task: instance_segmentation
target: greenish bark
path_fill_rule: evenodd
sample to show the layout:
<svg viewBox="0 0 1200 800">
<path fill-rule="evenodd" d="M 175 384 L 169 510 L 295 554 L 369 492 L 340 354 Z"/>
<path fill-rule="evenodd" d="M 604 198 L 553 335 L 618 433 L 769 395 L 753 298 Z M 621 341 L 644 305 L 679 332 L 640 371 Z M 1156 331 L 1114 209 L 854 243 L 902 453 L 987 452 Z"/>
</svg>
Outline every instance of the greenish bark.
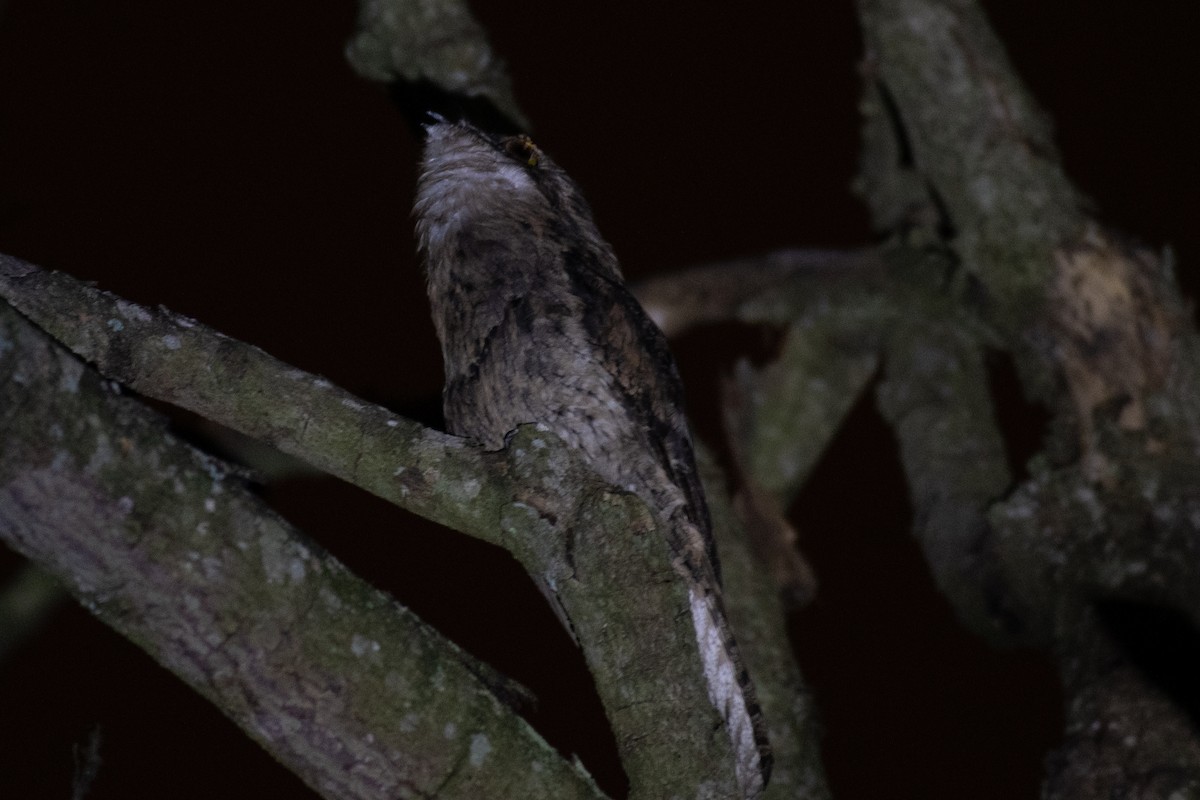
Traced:
<svg viewBox="0 0 1200 800">
<path fill-rule="evenodd" d="M 867 150 L 859 184 L 877 222 L 890 229 L 912 213 L 914 191 L 922 208 L 931 208 L 931 190 L 946 216 L 935 222 L 954 231 L 954 246 L 966 275 L 974 276 L 987 288 L 997 322 L 1014 332 L 1028 323 L 1045 302 L 1045 285 L 1054 270 L 1051 249 L 1080 233 L 1085 222 L 1078 195 L 1059 165 L 1049 120 L 1024 88 L 974 0 L 858 0 L 866 54 L 867 108 L 863 111 L 868 128 L 883 125 L 886 131 L 868 130 L 868 148 L 882 139 L 892 140 L 882 155 Z"/>
<path fill-rule="evenodd" d="M 650 283 L 640 296 L 668 333 L 727 318 L 786 327 L 780 358 L 762 369 L 741 365 L 725 399 L 738 482 L 745 490 L 733 512 L 706 466 L 726 582 L 726 603 L 770 727 L 776 766 L 766 796 L 826 798 L 810 701 L 783 633 L 778 592 L 800 570 L 783 512 L 855 400 L 874 380 L 880 409 L 896 433 L 917 519 L 915 530 L 937 581 L 968 628 L 996 643 L 1044 646 L 1057 656 L 1068 701 L 1065 742 L 1050 761 L 1045 796 L 1051 800 L 1198 795 L 1200 747 L 1194 730 L 1171 698 L 1139 675 L 1098 617 L 1097 602 L 1137 602 L 1200 620 L 1200 342 L 1166 260 L 1127 245 L 1095 223 L 1058 161 L 1047 118 L 1023 86 L 973 0 L 858 0 L 866 50 L 860 191 L 887 243 L 873 253 L 782 252 Z M 109 396 L 95 374 L 7 317 L 0 345 L 0 427 L 0 533 L 55 574 L 92 609 L 190 682 L 329 796 L 598 796 L 588 778 L 553 754 L 497 698 L 505 683 L 350 575 L 242 493 L 220 466 L 175 442 L 130 401 Z M 570 618 L 610 718 L 635 797 L 733 797 L 730 748 L 706 696 L 685 600 L 652 517 L 640 502 L 601 483 L 547 433 L 526 425 L 496 454 L 422 427 L 171 312 L 149 310 L 0 256 L 0 294 L 112 379 L 220 422 L 428 518 L 509 549 Z M 361 73 L 375 80 L 429 83 L 452 96 L 482 97 L 522 123 L 502 67 L 463 4 L 442 0 L 364 0 L 349 56 Z M 1026 394 L 1053 414 L 1044 445 L 1015 486 L 990 398 L 988 358 L 1012 358 Z M 739 522 L 753 517 L 769 531 L 738 535 Z"/>
<path fill-rule="evenodd" d="M 509 119 L 523 127 L 529 127 L 514 98 L 509 77 L 502 62 L 490 47 L 485 32 L 462 0 L 363 0 L 359 4 L 357 30 L 347 46 L 347 57 L 358 73 L 365 78 L 385 83 L 400 80 L 412 83 L 429 82 L 448 94 L 487 98 Z"/>
<path fill-rule="evenodd" d="M 971 629 L 993 641 L 1003 643 L 1020 634 L 1020 623 L 999 604 L 995 595 L 997 566 L 989 557 L 986 513 L 990 504 L 1005 493 L 1011 482 L 1002 438 L 996 424 L 979 325 L 928 283 L 914 279 L 925 273 L 940 274 L 943 260 L 923 255 L 925 262 L 898 265 L 915 284 L 894 286 L 898 314 L 887 335 L 884 377 L 875 391 L 879 408 L 894 430 L 901 447 L 901 456 L 917 521 L 915 531 L 938 587 L 951 601 L 960 619 Z"/>
<path fill-rule="evenodd" d="M 867 54 L 863 161 L 859 185 L 881 230 L 892 232 L 890 272 L 905 289 L 905 321 L 888 340 L 886 378 L 879 391 L 881 408 L 897 432 L 923 544 L 938 581 L 972 630 L 995 641 L 1038 644 L 1058 655 L 1067 699 L 1067 741 L 1050 762 L 1045 798 L 1143 797 L 1152 783 L 1154 796 L 1191 796 L 1200 782 L 1200 746 L 1168 698 L 1140 677 L 1093 613 L 1096 602 L 1138 603 L 1180 613 L 1200 624 L 1200 482 L 1200 366 L 1198 337 L 1164 260 L 1126 245 L 1096 224 L 1059 163 L 1045 117 L 1013 71 L 977 4 L 969 0 L 858 0 Z M 1029 479 L 1010 487 L 988 394 L 984 355 L 986 349 L 1012 357 L 1027 396 L 1046 405 L 1053 414 L 1042 451 L 1029 463 Z M 1133 732 L 1122 750 L 1116 731 Z M 1157 725 L 1170 734 L 1142 736 Z"/>
<path fill-rule="evenodd" d="M 487 453 L 465 441 L 433 432 L 357 399 L 256 349 L 160 309 L 152 312 L 59 275 L 7 258 L 0 260 L 0 293 L 99 367 L 107 379 L 118 380 L 148 396 L 171 401 L 240 432 L 263 437 L 291 453 L 414 510 L 508 548 L 536 580 L 548 586 L 570 620 L 609 716 L 636 797 L 680 796 L 722 798 L 736 795 L 729 740 L 708 698 L 685 591 L 669 562 L 666 544 L 643 504 L 631 496 L 614 494 L 550 434 L 534 425 L 519 428 L 504 451 Z"/>
<path fill-rule="evenodd" d="M 503 459 L 470 446 L 466 440 L 437 432 L 356 397 L 320 377 L 289 366 L 257 348 L 226 337 L 204 325 L 163 308 L 150 309 L 119 298 L 60 273 L 49 272 L 0 253 L 0 297 L 105 375 L 145 395 L 179 406 L 278 449 L 414 513 L 497 545 L 496 511 L 516 489 L 507 481 Z"/>
<path fill-rule="evenodd" d="M 160 418 L 109 384 L 4 305 L 0 305 L 0 527 L 4 541 L 57 577 L 90 612 L 134 642 L 220 708 L 249 735 L 326 798 L 526 796 L 596 798 L 603 796 L 581 769 L 565 761 L 504 704 L 491 688 L 504 682 L 379 591 L 360 581 L 263 505 L 219 462 L 170 437 Z"/>
</svg>

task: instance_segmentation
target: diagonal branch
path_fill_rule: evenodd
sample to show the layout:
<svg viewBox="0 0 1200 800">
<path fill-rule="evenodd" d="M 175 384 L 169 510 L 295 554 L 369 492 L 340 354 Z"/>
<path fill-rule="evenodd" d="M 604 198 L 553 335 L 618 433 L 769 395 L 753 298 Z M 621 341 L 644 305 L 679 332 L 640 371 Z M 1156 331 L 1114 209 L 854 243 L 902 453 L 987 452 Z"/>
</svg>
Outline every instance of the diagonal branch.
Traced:
<svg viewBox="0 0 1200 800">
<path fill-rule="evenodd" d="M 380 592 L 363 583 L 265 507 L 217 462 L 167 435 L 161 420 L 134 400 L 117 396 L 105 381 L 4 305 L 0 307 L 0 538 L 56 576 L 94 615 L 132 640 L 224 711 L 234 722 L 325 797 L 375 799 L 412 795 L 467 798 L 502 796 L 601 798 L 601 794 L 583 771 L 563 760 L 487 688 L 493 674 Z"/>
<path fill-rule="evenodd" d="M 152 312 L 58 274 L 46 273 L 14 259 L 0 259 L 0 292 L 112 378 L 128 381 L 136 390 L 192 409 L 245 434 L 262 435 L 279 447 L 445 524 L 459 526 L 508 548 L 538 581 L 550 587 L 572 624 L 597 685 L 634 790 L 647 796 L 692 793 L 697 785 L 710 786 L 714 797 L 733 796 L 735 783 L 731 745 L 709 700 L 684 589 L 669 562 L 665 540 L 642 501 L 605 485 L 564 446 L 536 425 L 519 427 L 502 452 L 485 453 L 465 441 L 435 433 L 362 402 L 323 381 L 287 366 L 256 349 L 163 310 Z"/>
<path fill-rule="evenodd" d="M 285 364 L 257 348 L 225 336 L 200 323 L 165 309 L 147 309 L 58 272 L 49 272 L 0 253 L 0 296 L 102 373 L 148 397 L 166 401 L 263 442 L 414 513 L 494 544 L 501 543 L 494 510 L 514 493 L 502 461 L 461 439 L 434 431 L 360 399 L 316 376 Z"/>
</svg>

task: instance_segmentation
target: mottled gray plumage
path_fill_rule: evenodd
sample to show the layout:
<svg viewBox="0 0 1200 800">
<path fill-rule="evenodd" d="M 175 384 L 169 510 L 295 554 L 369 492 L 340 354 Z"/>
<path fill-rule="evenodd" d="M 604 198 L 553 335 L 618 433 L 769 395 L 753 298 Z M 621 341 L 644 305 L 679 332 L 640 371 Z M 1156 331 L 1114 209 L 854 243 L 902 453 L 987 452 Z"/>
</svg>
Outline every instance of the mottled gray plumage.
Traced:
<svg viewBox="0 0 1200 800">
<path fill-rule="evenodd" d="M 682 387 L 665 338 L 626 288 L 613 250 L 601 237 L 577 185 L 526 137 L 495 138 L 461 122 L 429 125 L 415 211 L 420 245 L 426 254 L 428 290 L 446 367 L 445 416 L 449 432 L 478 440 L 489 448 L 502 448 L 507 433 L 524 423 L 543 423 L 578 452 L 602 478 L 641 497 L 668 525 L 668 545 L 678 570 L 688 581 L 695 626 L 713 703 L 725 717 L 737 756 L 739 776 L 748 796 L 760 791 L 769 768 L 769 756 L 752 688 L 728 628 L 720 598 L 710 521 L 683 412 Z"/>
</svg>

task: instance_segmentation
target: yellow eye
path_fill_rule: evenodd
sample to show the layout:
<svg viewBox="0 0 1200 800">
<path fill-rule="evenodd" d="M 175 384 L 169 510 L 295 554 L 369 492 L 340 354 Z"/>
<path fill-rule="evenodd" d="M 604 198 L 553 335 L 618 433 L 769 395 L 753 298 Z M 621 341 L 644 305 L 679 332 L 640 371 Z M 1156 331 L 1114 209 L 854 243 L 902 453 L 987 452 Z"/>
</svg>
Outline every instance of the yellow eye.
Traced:
<svg viewBox="0 0 1200 800">
<path fill-rule="evenodd" d="M 511 156 L 526 163 L 530 167 L 538 166 L 541 156 L 540 151 L 530 138 L 525 134 L 504 138 L 503 146 L 506 152 Z"/>
</svg>

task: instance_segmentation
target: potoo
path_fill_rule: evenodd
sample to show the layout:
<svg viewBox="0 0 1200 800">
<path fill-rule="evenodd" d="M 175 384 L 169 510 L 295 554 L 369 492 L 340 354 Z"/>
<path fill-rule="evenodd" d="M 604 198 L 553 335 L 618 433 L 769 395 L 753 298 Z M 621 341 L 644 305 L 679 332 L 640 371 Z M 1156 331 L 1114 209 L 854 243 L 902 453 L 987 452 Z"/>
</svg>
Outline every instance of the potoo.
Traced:
<svg viewBox="0 0 1200 800">
<path fill-rule="evenodd" d="M 737 777 L 747 797 L 759 794 L 769 773 L 770 755 L 752 685 L 742 664 L 722 606 L 711 525 L 683 409 L 681 383 L 665 339 L 625 286 L 614 251 L 601 237 L 577 185 L 526 136 L 496 138 L 465 123 L 438 122 L 429 126 L 415 208 L 419 243 L 426 256 L 428 293 L 445 363 L 444 411 L 449 432 L 500 449 L 507 434 L 523 423 L 542 423 L 578 452 L 601 478 L 642 498 L 667 527 L 672 562 L 685 581 L 710 700 L 724 720 L 735 753 Z"/>
</svg>

